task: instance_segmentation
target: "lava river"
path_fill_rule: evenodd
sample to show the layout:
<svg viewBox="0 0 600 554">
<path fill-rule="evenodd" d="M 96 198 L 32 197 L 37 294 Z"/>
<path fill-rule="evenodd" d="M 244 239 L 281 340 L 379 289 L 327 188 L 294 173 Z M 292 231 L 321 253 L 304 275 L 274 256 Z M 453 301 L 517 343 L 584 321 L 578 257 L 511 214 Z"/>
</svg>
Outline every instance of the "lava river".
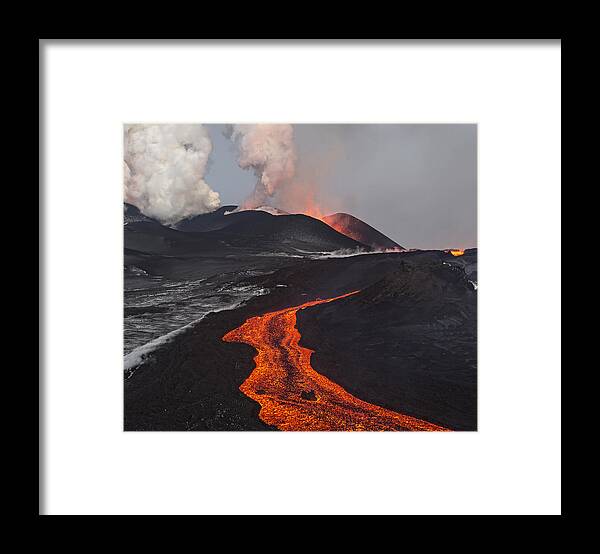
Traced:
<svg viewBox="0 0 600 554">
<path fill-rule="evenodd" d="M 258 352 L 254 358 L 255 368 L 239 389 L 261 405 L 259 416 L 264 422 L 285 431 L 447 431 L 448 429 L 362 401 L 314 370 L 310 361 L 312 350 L 299 345 L 301 336 L 296 326 L 296 314 L 298 310 L 347 297 L 360 291 L 356 291 L 341 296 L 315 301 L 250 318 L 239 327 L 227 333 L 222 340 L 229 342 L 241 342 L 253 346 Z"/>
</svg>

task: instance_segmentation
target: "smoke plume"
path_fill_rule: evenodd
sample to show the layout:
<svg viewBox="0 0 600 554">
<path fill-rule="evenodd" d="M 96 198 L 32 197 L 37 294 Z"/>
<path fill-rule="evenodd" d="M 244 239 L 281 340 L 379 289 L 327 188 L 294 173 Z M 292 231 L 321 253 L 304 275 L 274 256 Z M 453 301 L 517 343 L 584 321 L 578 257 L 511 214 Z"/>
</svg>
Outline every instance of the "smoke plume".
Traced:
<svg viewBox="0 0 600 554">
<path fill-rule="evenodd" d="M 219 194 L 211 189 L 204 180 L 204 176 L 212 149 L 212 144 L 207 129 L 199 124 L 163 124 L 153 125 L 138 124 L 124 126 L 125 152 L 124 156 L 125 190 L 125 201 L 134 205 L 143 213 L 164 223 L 172 223 L 187 217 L 215 210 L 220 204 Z"/>
<path fill-rule="evenodd" d="M 253 194 L 244 203 L 243 208 L 255 208 L 266 204 L 287 184 L 293 179 L 295 173 L 296 153 L 293 136 L 293 126 L 288 124 L 239 124 L 230 126 L 228 133 L 229 137 L 238 147 L 238 165 L 243 169 L 252 168 L 258 178 Z"/>
</svg>

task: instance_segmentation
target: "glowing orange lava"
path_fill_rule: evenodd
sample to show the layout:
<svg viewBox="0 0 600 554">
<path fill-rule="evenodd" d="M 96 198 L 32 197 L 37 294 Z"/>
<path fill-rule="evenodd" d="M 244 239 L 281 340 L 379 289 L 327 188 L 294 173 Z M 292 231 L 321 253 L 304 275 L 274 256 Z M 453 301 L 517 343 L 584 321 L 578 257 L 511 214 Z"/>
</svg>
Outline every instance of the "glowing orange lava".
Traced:
<svg viewBox="0 0 600 554">
<path fill-rule="evenodd" d="M 460 256 L 464 255 L 464 250 L 462 249 L 453 249 L 449 252 L 454 256 Z"/>
<path fill-rule="evenodd" d="M 332 228 L 338 232 L 350 238 L 359 242 L 364 240 L 360 233 L 356 233 L 350 228 L 344 224 L 343 220 L 339 221 L 334 221 L 330 220 L 328 221 L 322 220 L 326 223 Z"/>
<path fill-rule="evenodd" d="M 326 216 L 316 203 L 308 203 L 302 212 L 304 214 L 319 220 L 338 232 L 361 243 L 362 237 L 353 231 L 345 225 L 343 221 L 326 220 Z"/>
<path fill-rule="evenodd" d="M 315 371 L 310 362 L 312 350 L 299 346 L 301 336 L 296 326 L 296 314 L 298 310 L 347 297 L 360 291 L 356 291 L 338 297 L 308 302 L 301 305 L 250 318 L 239 327 L 227 333 L 222 340 L 229 342 L 242 342 L 253 346 L 258 352 L 254 358 L 255 368 L 239 389 L 261 405 L 259 416 L 265 423 L 286 431 L 449 431 L 444 428 L 422 420 L 386 409 L 363 401 L 351 395 L 341 387 Z"/>
<path fill-rule="evenodd" d="M 324 220 L 325 215 L 317 204 L 311 204 L 303 209 L 301 213 L 322 221 Z"/>
</svg>

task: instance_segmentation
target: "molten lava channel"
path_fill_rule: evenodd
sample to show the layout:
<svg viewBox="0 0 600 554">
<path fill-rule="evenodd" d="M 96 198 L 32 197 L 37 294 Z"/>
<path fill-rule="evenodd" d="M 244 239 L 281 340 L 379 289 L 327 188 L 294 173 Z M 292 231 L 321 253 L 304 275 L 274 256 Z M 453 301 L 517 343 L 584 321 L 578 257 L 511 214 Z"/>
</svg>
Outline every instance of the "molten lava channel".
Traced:
<svg viewBox="0 0 600 554">
<path fill-rule="evenodd" d="M 336 297 L 315 301 L 250 318 L 240 326 L 227 333 L 222 339 L 227 342 L 240 342 L 252 345 L 258 352 L 254 358 L 255 369 L 239 388 L 243 393 L 261 405 L 259 416 L 262 421 L 285 431 L 449 431 L 444 428 L 425 421 L 380 407 L 358 399 L 313 369 L 310 362 L 312 351 L 299 345 L 301 336 L 296 326 L 296 315 L 298 310 L 348 297 L 360 291 L 356 291 Z"/>
</svg>

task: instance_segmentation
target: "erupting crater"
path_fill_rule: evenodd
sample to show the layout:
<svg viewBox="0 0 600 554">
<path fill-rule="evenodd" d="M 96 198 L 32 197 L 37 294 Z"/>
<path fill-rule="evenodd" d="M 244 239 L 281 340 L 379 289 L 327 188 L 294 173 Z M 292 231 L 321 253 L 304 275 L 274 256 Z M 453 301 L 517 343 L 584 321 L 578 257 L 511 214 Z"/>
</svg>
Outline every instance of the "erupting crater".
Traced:
<svg viewBox="0 0 600 554">
<path fill-rule="evenodd" d="M 449 431 L 449 429 L 360 400 L 313 369 L 310 362 L 312 351 L 299 345 L 301 335 L 296 326 L 296 315 L 298 310 L 348 297 L 360 291 L 356 291 L 336 297 L 307 302 L 298 306 L 287 308 L 250 318 L 240 326 L 224 335 L 223 340 L 227 342 L 240 342 L 252 345 L 258 352 L 254 358 L 255 369 L 239 388 L 243 393 L 261 405 L 259 416 L 262 421 L 285 431 Z"/>
</svg>

